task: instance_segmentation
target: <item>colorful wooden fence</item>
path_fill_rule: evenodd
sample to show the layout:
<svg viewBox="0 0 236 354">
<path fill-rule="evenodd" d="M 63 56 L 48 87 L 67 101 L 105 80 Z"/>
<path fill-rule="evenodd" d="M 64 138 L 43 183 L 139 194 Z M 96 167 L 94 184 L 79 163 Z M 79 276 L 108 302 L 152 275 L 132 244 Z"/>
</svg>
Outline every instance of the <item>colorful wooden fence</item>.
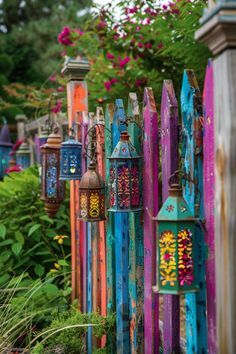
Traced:
<svg viewBox="0 0 236 354">
<path fill-rule="evenodd" d="M 87 352 L 92 353 L 93 349 L 109 345 L 110 353 L 141 353 L 150 354 L 162 352 L 166 354 L 180 353 L 183 348 L 188 353 L 216 353 L 216 327 L 214 241 L 214 216 L 213 209 L 214 175 L 213 154 L 214 148 L 213 129 L 214 119 L 212 90 L 213 86 L 212 63 L 208 62 L 203 100 L 193 71 L 187 69 L 183 75 L 181 99 L 178 105 L 172 81 L 168 80 L 163 83 L 160 117 L 158 117 L 154 95 L 151 87 L 144 90 L 142 113 L 136 93 L 129 94 L 127 112 L 121 99 L 107 105 L 104 116 L 103 109 L 99 106 L 95 114 L 88 114 L 86 101 L 87 93 L 86 83 L 80 80 L 73 79 L 68 82 L 68 108 L 70 125 L 76 120 L 80 129 L 79 137 L 86 146 L 86 139 L 93 139 L 96 146 L 97 168 L 109 187 L 109 157 L 118 141 L 121 131 L 125 128 L 124 122 L 128 123 L 128 130 L 132 142 L 139 154 L 143 155 L 143 211 L 130 213 L 119 213 L 107 212 L 107 222 L 89 223 L 77 222 L 78 208 L 78 193 L 79 183 L 71 182 L 72 270 L 73 298 L 78 298 L 80 310 L 89 312 L 96 311 L 105 316 L 116 312 L 116 341 L 109 337 L 98 341 L 94 339 L 90 328 L 87 338 Z M 182 169 L 195 183 L 183 182 L 184 196 L 195 216 L 199 218 L 196 236 L 198 247 L 198 281 L 200 290 L 194 294 L 160 296 L 155 286 L 158 272 L 156 254 L 157 240 L 156 225 L 153 219 L 168 195 L 168 178 L 178 169 Z M 93 138 L 87 133 L 94 124 L 96 128 Z M 85 171 L 88 160 L 84 155 L 83 170 Z M 180 339 L 182 332 L 186 332 L 185 341 Z M 182 121 L 178 116 L 180 106 Z M 182 329 L 185 322 L 186 330 Z M 183 342 L 187 344 L 181 348 Z"/>
</svg>

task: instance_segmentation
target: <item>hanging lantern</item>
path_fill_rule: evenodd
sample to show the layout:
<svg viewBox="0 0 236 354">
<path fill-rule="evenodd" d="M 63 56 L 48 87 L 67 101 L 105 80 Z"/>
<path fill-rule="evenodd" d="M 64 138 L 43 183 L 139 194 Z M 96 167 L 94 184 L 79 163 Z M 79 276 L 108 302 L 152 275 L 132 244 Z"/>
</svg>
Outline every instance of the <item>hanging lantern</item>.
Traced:
<svg viewBox="0 0 236 354">
<path fill-rule="evenodd" d="M 110 207 L 109 211 L 118 212 L 130 212 L 142 210 L 141 186 L 140 169 L 141 171 L 140 165 L 141 157 L 137 154 L 136 150 L 129 140 L 129 136 L 126 131 L 121 133 L 120 139 L 112 154 L 110 158 L 110 187 L 109 191 Z"/>
<path fill-rule="evenodd" d="M 12 149 L 13 144 L 11 142 L 10 138 L 10 134 L 8 126 L 5 122 L 0 133 L 0 178 L 1 180 L 4 176 L 5 172 L 9 165 L 10 157 L 10 155 L 9 154 Z"/>
<path fill-rule="evenodd" d="M 70 135 L 68 140 L 66 141 L 61 144 L 60 157 L 60 179 L 63 180 L 80 180 L 82 176 L 82 145 L 80 142 L 76 141 L 74 136 Z"/>
<path fill-rule="evenodd" d="M 90 164 L 87 171 L 83 176 L 80 182 L 79 191 L 79 219 L 90 222 L 99 221 L 105 220 L 105 185 L 101 177 L 96 170 L 95 164 L 91 163 Z"/>
<path fill-rule="evenodd" d="M 39 198 L 45 202 L 45 210 L 50 217 L 54 217 L 56 214 L 60 206 L 60 203 L 64 200 L 65 188 L 65 182 L 59 180 L 60 166 L 60 155 L 61 137 L 58 132 L 59 130 L 57 126 L 55 126 L 53 132 L 49 136 L 46 143 L 41 148 L 41 159 L 42 163 L 41 182 L 41 198 Z"/>
<path fill-rule="evenodd" d="M 24 141 L 20 146 L 16 153 L 16 164 L 20 166 L 21 166 L 22 170 L 26 169 L 26 168 L 30 167 L 31 153 L 29 146 L 30 145 L 26 142 L 28 141 Z"/>
<path fill-rule="evenodd" d="M 157 260 L 158 264 L 157 285 L 156 287 L 159 293 L 168 294 L 178 294 L 192 292 L 198 290 L 197 279 L 196 275 L 198 262 L 197 257 L 197 245 L 195 239 L 195 224 L 196 220 L 190 210 L 186 202 L 182 196 L 182 190 L 179 184 L 171 184 L 169 191 L 169 195 L 155 219 L 158 223 L 157 226 Z"/>
</svg>

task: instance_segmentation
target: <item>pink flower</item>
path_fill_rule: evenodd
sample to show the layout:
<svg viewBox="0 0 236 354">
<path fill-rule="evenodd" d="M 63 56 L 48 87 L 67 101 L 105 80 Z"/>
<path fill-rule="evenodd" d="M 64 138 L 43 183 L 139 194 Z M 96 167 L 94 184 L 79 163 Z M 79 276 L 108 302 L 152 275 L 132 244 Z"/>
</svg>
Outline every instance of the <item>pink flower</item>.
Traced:
<svg viewBox="0 0 236 354">
<path fill-rule="evenodd" d="M 175 14 L 179 14 L 180 13 L 179 9 L 173 9 L 172 8 L 171 13 Z"/>
<path fill-rule="evenodd" d="M 12 152 L 10 154 L 11 156 L 14 155 L 15 151 L 17 151 L 22 143 L 23 143 L 24 140 L 17 140 L 15 144 L 14 144 L 12 148 Z"/>
<path fill-rule="evenodd" d="M 56 104 L 52 109 L 51 111 L 54 113 L 59 113 L 61 111 L 62 105 L 62 101 L 61 100 L 57 100 Z"/>
<path fill-rule="evenodd" d="M 22 170 L 21 166 L 20 165 L 16 165 L 11 167 L 10 167 L 5 170 L 5 173 L 10 174 L 8 173 L 15 172 L 21 172 Z"/>
<path fill-rule="evenodd" d="M 167 5 L 163 5 L 162 8 L 165 10 L 167 10 L 168 6 L 167 8 Z"/>
<path fill-rule="evenodd" d="M 57 92 L 64 92 L 65 88 L 63 86 L 59 86 L 57 89 Z"/>
<path fill-rule="evenodd" d="M 147 83 L 147 79 L 145 78 L 140 78 L 142 79 L 137 79 L 135 82 L 135 84 L 137 87 L 146 85 Z"/>
<path fill-rule="evenodd" d="M 160 42 L 157 47 L 158 49 L 162 49 L 164 46 L 164 44 Z"/>
<path fill-rule="evenodd" d="M 118 80 L 115 78 L 113 78 L 110 80 L 111 84 L 115 84 Z"/>
<path fill-rule="evenodd" d="M 54 74 L 50 76 L 49 79 L 49 80 L 53 82 L 56 81 L 56 74 Z"/>
<path fill-rule="evenodd" d="M 81 37 L 84 33 L 82 30 L 78 29 L 74 29 L 74 32 L 78 33 Z"/>
<path fill-rule="evenodd" d="M 114 39 L 117 40 L 121 37 L 120 36 L 119 33 L 115 33 L 117 34 L 114 34 Z"/>
<path fill-rule="evenodd" d="M 97 27 L 100 31 L 101 30 L 107 27 L 107 25 L 106 21 L 102 20 L 98 23 Z"/>
<path fill-rule="evenodd" d="M 143 48 L 143 43 L 142 42 L 138 42 L 138 46 L 139 48 Z"/>
<path fill-rule="evenodd" d="M 64 44 L 62 45 L 70 46 L 72 43 L 70 36 L 71 34 L 71 29 L 68 27 L 64 27 L 61 32 L 58 36 L 58 39 L 59 43 Z"/>
<path fill-rule="evenodd" d="M 145 44 L 145 45 L 147 49 L 151 49 L 152 48 L 152 44 L 149 42 Z"/>
<path fill-rule="evenodd" d="M 112 85 L 110 81 L 106 81 L 105 83 L 104 81 L 104 85 L 107 91 L 110 91 Z"/>
<path fill-rule="evenodd" d="M 129 58 L 128 56 L 123 59 L 123 60 L 119 58 L 118 61 L 119 59 L 119 64 L 120 68 L 124 68 L 126 64 L 130 61 L 130 56 Z"/>
<path fill-rule="evenodd" d="M 115 57 L 112 53 L 108 52 L 106 55 L 107 59 L 111 60 L 115 59 Z"/>
</svg>

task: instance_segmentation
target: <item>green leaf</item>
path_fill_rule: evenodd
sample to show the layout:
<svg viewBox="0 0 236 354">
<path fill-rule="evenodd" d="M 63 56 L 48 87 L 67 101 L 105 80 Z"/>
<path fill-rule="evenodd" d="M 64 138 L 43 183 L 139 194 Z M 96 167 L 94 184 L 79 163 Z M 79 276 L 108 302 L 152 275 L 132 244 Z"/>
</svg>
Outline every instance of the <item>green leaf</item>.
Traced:
<svg viewBox="0 0 236 354">
<path fill-rule="evenodd" d="M 53 284 L 45 284 L 43 287 L 43 291 L 47 294 L 45 295 L 55 296 L 59 296 L 60 292 L 57 286 Z"/>
<path fill-rule="evenodd" d="M 58 264 L 62 266 L 68 266 L 69 264 L 63 259 L 62 259 L 58 261 Z"/>
<path fill-rule="evenodd" d="M 34 271 L 36 275 L 40 277 L 44 274 L 45 270 L 45 269 L 42 265 L 38 264 L 34 267 Z"/>
<path fill-rule="evenodd" d="M 16 231 L 15 234 L 15 238 L 19 243 L 23 245 L 25 241 L 24 238 L 23 234 L 19 231 Z"/>
<path fill-rule="evenodd" d="M 41 227 L 41 224 L 34 224 L 30 229 L 28 233 L 28 236 L 30 236 L 37 230 Z"/>
<path fill-rule="evenodd" d="M 5 240 L 1 242 L 0 243 L 0 247 L 12 244 L 14 241 L 11 239 L 7 239 L 9 240 Z"/>
<path fill-rule="evenodd" d="M 1 224 L 0 225 L 0 238 L 4 240 L 6 235 L 6 229 L 5 225 Z"/>
<path fill-rule="evenodd" d="M 45 221 L 51 224 L 55 223 L 54 222 L 53 220 L 46 215 L 44 215 L 40 217 L 40 221 L 41 220 Z"/>
<path fill-rule="evenodd" d="M 14 243 L 11 247 L 12 250 L 15 255 L 18 256 L 20 253 L 22 249 L 22 243 L 21 245 L 18 241 L 17 243 Z"/>
<path fill-rule="evenodd" d="M 6 284 L 6 282 L 12 277 L 8 274 L 4 274 L 4 275 L 0 277 L 0 286 L 4 284 Z"/>
</svg>

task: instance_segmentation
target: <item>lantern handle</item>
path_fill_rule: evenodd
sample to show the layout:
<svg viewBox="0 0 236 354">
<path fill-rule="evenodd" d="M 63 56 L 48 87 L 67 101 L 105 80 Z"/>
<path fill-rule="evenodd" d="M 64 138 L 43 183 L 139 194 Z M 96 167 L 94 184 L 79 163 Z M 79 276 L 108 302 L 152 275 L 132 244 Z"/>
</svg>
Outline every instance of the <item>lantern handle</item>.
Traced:
<svg viewBox="0 0 236 354">
<path fill-rule="evenodd" d="M 173 178 L 177 178 L 179 177 L 180 179 L 179 184 L 178 182 L 179 187 L 181 187 L 181 183 L 180 181 L 183 180 L 188 181 L 186 182 L 191 183 L 195 186 L 196 190 L 196 200 L 198 195 L 199 196 L 198 203 L 195 203 L 195 207 L 198 206 L 198 208 L 201 204 L 201 192 L 199 188 L 198 189 L 197 180 L 192 179 L 190 173 L 190 171 L 188 174 L 182 170 L 177 170 L 172 174 L 171 174 L 168 180 L 168 184 L 170 188 L 172 187 L 174 183 L 171 183 L 171 181 Z"/>
</svg>

